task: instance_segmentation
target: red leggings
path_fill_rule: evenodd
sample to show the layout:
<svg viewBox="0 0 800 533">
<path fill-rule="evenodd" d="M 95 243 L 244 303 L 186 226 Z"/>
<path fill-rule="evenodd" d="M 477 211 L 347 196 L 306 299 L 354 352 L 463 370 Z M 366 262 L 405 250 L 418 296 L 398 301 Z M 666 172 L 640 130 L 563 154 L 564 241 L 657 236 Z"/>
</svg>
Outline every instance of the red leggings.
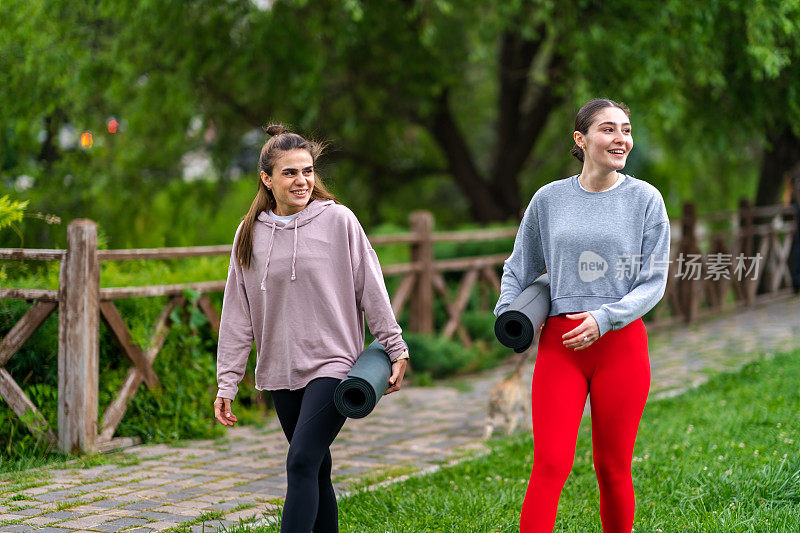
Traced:
<svg viewBox="0 0 800 533">
<path fill-rule="evenodd" d="M 594 463 L 600 490 L 600 514 L 604 533 L 631 532 L 635 503 L 631 471 L 634 443 L 650 386 L 650 371 L 646 328 L 640 318 L 619 330 L 609 331 L 588 348 L 576 352 L 563 347 L 562 335 L 580 325 L 581 321 L 558 315 L 548 318 L 542 331 L 533 375 L 532 402 L 534 448 L 534 464 L 522 509 L 520 524 L 520 533 L 552 533 L 560 494 L 573 465 L 578 430 L 588 392 L 590 397 Z"/>
</svg>

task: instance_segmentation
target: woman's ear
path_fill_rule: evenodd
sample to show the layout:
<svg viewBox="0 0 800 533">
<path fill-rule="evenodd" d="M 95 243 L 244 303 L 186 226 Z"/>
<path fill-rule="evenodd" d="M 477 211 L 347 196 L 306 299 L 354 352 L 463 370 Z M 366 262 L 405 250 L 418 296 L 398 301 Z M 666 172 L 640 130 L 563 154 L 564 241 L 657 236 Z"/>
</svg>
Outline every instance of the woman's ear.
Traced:
<svg viewBox="0 0 800 533">
<path fill-rule="evenodd" d="M 264 171 L 260 171 L 260 177 L 265 186 L 269 189 L 271 188 L 271 179 L 268 174 Z"/>
<path fill-rule="evenodd" d="M 586 148 L 585 147 L 583 138 L 583 134 L 579 131 L 574 131 L 573 134 L 573 138 L 576 145 L 582 149 Z"/>
</svg>

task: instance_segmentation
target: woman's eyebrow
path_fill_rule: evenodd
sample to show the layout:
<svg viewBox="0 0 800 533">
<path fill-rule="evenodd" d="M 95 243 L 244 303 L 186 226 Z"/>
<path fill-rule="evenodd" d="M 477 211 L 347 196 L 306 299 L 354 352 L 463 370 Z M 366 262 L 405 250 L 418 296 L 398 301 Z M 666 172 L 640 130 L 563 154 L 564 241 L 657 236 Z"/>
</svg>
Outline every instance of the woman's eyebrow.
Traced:
<svg viewBox="0 0 800 533">
<path fill-rule="evenodd" d="M 608 121 L 598 124 L 598 126 L 608 125 L 610 125 L 614 126 L 620 124 L 611 121 Z M 624 122 L 626 123 L 621 123 L 621 126 L 629 126 L 630 128 L 631 124 L 628 122 Z"/>
<path fill-rule="evenodd" d="M 288 171 L 293 172 L 297 172 L 298 169 L 296 168 L 290 167 L 286 167 L 282 169 L 281 168 L 281 172 L 285 172 Z M 309 165 L 311 166 L 304 167 L 303 170 L 313 169 L 313 165 Z"/>
</svg>

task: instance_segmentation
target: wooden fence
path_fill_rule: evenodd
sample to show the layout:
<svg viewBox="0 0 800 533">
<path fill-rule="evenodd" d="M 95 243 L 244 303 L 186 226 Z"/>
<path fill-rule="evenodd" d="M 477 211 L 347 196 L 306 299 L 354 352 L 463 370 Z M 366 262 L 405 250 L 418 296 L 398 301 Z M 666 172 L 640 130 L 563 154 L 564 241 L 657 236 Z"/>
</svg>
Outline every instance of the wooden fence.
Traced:
<svg viewBox="0 0 800 533">
<path fill-rule="evenodd" d="M 230 245 L 158 249 L 97 250 L 97 224 L 88 220 L 75 220 L 67 228 L 67 250 L 0 249 L 0 259 L 60 261 L 59 290 L 1 288 L 0 297 L 32 301 L 31 307 L 0 342 L 0 394 L 34 434 L 67 452 L 101 451 L 132 444 L 131 439 L 113 437 L 130 401 L 143 383 L 151 389 L 161 386 L 152 365 L 168 335 L 172 310 L 189 305 L 183 293 L 190 288 L 202 294 L 196 303 L 216 332 L 219 328 L 219 314 L 207 294 L 224 290 L 225 280 L 157 286 L 100 288 L 100 262 L 136 259 L 169 259 L 230 254 Z M 797 210 L 790 206 L 753 207 L 744 199 L 737 210 L 697 216 L 694 204 L 685 204 L 681 218 L 672 221 L 672 251 L 666 295 L 649 316 L 648 328 L 694 320 L 701 316 L 791 295 L 790 250 L 797 237 Z M 411 213 L 409 233 L 370 237 L 373 246 L 402 245 L 410 246 L 410 262 L 383 266 L 384 276 L 398 279 L 390 301 L 396 316 L 408 309 L 410 331 L 455 336 L 467 346 L 473 341 L 461 319 L 471 300 L 488 310 L 499 295 L 501 266 L 511 249 L 501 254 L 441 259 L 435 257 L 436 244 L 512 240 L 517 228 L 488 229 L 452 232 L 433 232 L 433 215 L 422 211 Z M 4 366 L 50 314 L 59 309 L 58 366 L 58 436 Z M 103 414 L 98 431 L 99 320 L 103 320 L 131 366 L 117 394 Z M 114 299 L 167 296 L 168 302 L 157 319 L 149 349 L 143 350 L 135 343 Z M 732 271 L 736 258 L 759 258 L 743 278 Z M 444 322 L 436 325 L 434 307 L 437 298 L 447 312 Z M 726 276 L 719 265 L 728 267 Z"/>
</svg>

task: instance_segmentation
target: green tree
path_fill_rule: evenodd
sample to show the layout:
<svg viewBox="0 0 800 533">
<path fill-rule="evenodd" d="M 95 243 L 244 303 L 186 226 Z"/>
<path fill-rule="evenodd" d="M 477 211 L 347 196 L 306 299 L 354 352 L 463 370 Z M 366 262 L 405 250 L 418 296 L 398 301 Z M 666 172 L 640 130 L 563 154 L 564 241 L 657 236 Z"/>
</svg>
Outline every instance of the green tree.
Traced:
<svg viewBox="0 0 800 533">
<path fill-rule="evenodd" d="M 210 155 L 217 181 L 189 195 L 175 187 L 175 202 L 198 201 L 197 208 L 214 212 L 229 193 L 239 171 L 254 172 L 257 146 L 266 136 L 251 135 L 271 119 L 288 120 L 294 128 L 333 140 L 333 187 L 370 222 L 420 206 L 457 210 L 481 222 L 516 218 L 528 195 L 538 186 L 577 167 L 568 154 L 573 113 L 586 98 L 601 95 L 624 99 L 634 110 L 637 145 L 630 164 L 661 185 L 680 183 L 680 195 L 704 193 L 709 178 L 696 176 L 719 166 L 726 172 L 720 196 L 749 184 L 750 175 L 761 174 L 759 202 L 776 197 L 777 177 L 797 166 L 798 82 L 798 0 L 726 0 L 698 5 L 671 0 L 572 1 L 516 0 L 491 4 L 474 0 L 341 0 L 211 1 L 100 0 L 80 4 L 63 0 L 8 0 L 0 3 L 0 67 L 8 79 L 0 88 L 0 178 L 8 187 L 21 173 L 33 177 L 35 187 L 23 193 L 39 211 L 96 218 L 112 235 L 145 235 L 157 221 L 147 220 L 154 198 L 182 176 L 184 157 L 194 153 Z M 58 139 L 66 125 L 96 134 L 92 150 L 62 146 Z M 103 125 L 112 116 L 121 120 L 121 134 L 107 134 Z"/>
<path fill-rule="evenodd" d="M 778 203 L 785 177 L 790 175 L 800 180 L 800 0 L 732 0 L 725 2 L 711 2 L 689 7 L 684 3 L 671 2 L 670 9 L 675 17 L 675 24 L 690 31 L 685 37 L 695 43 L 701 43 L 696 52 L 685 54 L 690 63 L 681 72 L 682 89 L 693 96 L 686 104 L 687 116 L 699 117 L 701 121 L 709 124 L 709 129 L 724 139 L 732 137 L 725 132 L 738 131 L 734 139 L 743 137 L 762 148 L 756 203 L 762 205 Z M 702 28 L 711 26 L 712 32 L 704 32 Z M 737 149 L 736 144 L 731 143 L 728 148 Z"/>
</svg>

